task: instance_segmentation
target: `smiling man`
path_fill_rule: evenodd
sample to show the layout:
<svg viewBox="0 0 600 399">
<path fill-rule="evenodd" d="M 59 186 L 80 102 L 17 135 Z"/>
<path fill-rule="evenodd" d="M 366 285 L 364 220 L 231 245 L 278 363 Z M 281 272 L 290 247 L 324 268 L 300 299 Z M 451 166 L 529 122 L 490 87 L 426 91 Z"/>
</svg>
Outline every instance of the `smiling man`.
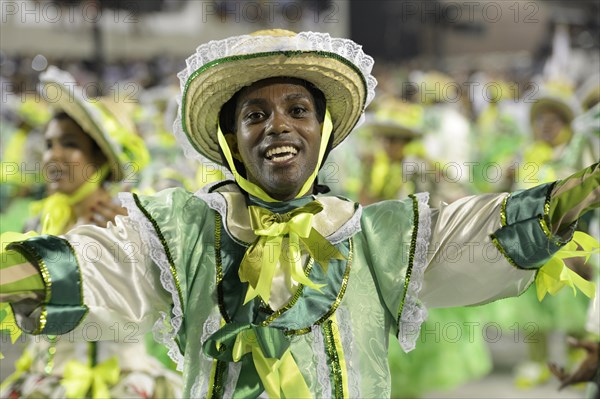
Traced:
<svg viewBox="0 0 600 399">
<path fill-rule="evenodd" d="M 288 78 L 273 78 L 260 81 L 242 90 L 226 103 L 221 118 L 223 125 L 228 126 L 225 137 L 236 159 L 242 164 L 249 181 L 261 187 L 277 200 L 289 200 L 298 195 L 301 188 L 315 170 L 319 161 L 319 150 L 321 143 L 321 133 L 325 116 L 325 99 L 323 93 L 313 87 L 309 89 L 310 83 L 301 80 Z"/>
<path fill-rule="evenodd" d="M 84 334 L 88 326 L 101 326 L 108 336 L 133 322 L 140 332 L 152 328 L 184 373 L 185 397 L 204 398 L 236 397 L 255 398 L 265 393 L 270 397 L 346 397 L 379 398 L 390 395 L 390 377 L 387 354 L 389 335 L 396 335 L 405 351 L 413 349 L 429 307 L 474 305 L 520 294 L 533 282 L 537 272 L 571 238 L 575 222 L 581 213 L 598 206 L 599 167 L 593 166 L 567 179 L 511 195 L 497 194 L 471 197 L 430 209 L 426 192 L 400 201 L 385 201 L 366 207 L 343 198 L 316 195 L 322 191 L 315 178 L 328 152 L 340 144 L 360 121 L 374 94 L 373 61 L 356 43 L 322 33 L 273 30 L 208 42 L 187 60 L 188 67 L 179 74 L 182 90 L 179 115 L 173 128 L 187 155 L 228 167 L 234 178 L 213 184 L 194 194 L 180 189 L 168 189 L 153 196 L 121 195 L 129 214 L 104 229 L 85 225 L 59 237 L 36 237 L 11 243 L 2 265 L 1 299 L 11 302 L 23 330 L 45 334 Z M 101 249 L 99 257 L 92 258 L 84 251 L 91 246 Z"/>
</svg>

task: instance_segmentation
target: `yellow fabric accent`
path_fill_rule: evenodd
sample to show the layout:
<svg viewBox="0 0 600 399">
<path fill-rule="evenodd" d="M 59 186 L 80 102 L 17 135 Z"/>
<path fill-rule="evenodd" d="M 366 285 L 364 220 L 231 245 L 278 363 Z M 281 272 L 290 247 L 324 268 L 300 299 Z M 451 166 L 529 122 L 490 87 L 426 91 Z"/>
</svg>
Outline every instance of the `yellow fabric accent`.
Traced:
<svg viewBox="0 0 600 399">
<path fill-rule="evenodd" d="M 232 352 L 233 360 L 237 362 L 247 353 L 251 353 L 256 370 L 267 393 L 270 398 L 279 398 L 283 396 L 287 398 L 312 398 L 311 393 L 293 357 L 289 348 L 288 348 L 280 359 L 272 358 L 267 358 L 262 351 L 254 330 L 250 329 L 244 331 L 237 336 Z"/>
<path fill-rule="evenodd" d="M 387 181 L 386 177 L 388 176 L 390 167 L 390 161 L 387 155 L 384 150 L 379 150 L 374 154 L 374 158 L 373 165 L 371 170 L 369 191 L 370 195 L 378 199 Z"/>
<path fill-rule="evenodd" d="M 196 187 L 201 188 L 209 184 L 226 179 L 226 177 L 223 172 L 213 165 L 204 163 L 200 163 L 197 170 L 195 178 Z"/>
<path fill-rule="evenodd" d="M 42 234 L 58 235 L 64 233 L 68 224 L 74 216 L 72 206 L 80 202 L 94 192 L 101 184 L 110 172 L 108 164 L 104 164 L 98 171 L 97 177 L 89 180 L 80 187 L 71 195 L 59 192 L 53 194 L 43 199 L 32 204 L 31 209 L 32 213 L 36 214 L 40 214 L 40 221 L 42 225 Z"/>
<path fill-rule="evenodd" d="M 595 284 L 584 279 L 566 266 L 564 259 L 575 257 L 586 257 L 586 262 L 592 254 L 598 253 L 600 249 L 600 245 L 596 239 L 582 232 L 575 232 L 573 240 L 567 244 L 550 259 L 538 272 L 535 280 L 538 300 L 541 301 L 547 293 L 554 295 L 559 291 L 566 286 L 571 287 L 575 296 L 578 288 L 585 295 L 590 298 L 595 297 Z M 584 250 L 577 250 L 579 244 Z"/>
<path fill-rule="evenodd" d="M 29 350 L 25 349 L 22 355 L 15 363 L 15 372 L 3 381 L 0 385 L 0 391 L 4 391 L 6 387 L 16 381 L 22 374 L 30 369 L 33 362 L 32 356 Z"/>
<path fill-rule="evenodd" d="M 227 162 L 234 176 L 235 180 L 242 189 L 255 197 L 268 202 L 279 202 L 270 196 L 260 187 L 249 181 L 239 174 L 235 166 L 229 146 L 219 125 L 217 133 L 219 143 Z M 326 111 L 321 137 L 319 153 L 319 159 L 315 169 L 304 184 L 296 197 L 299 198 L 309 193 L 316 178 L 322 162 L 329 138 L 333 129 L 333 125 L 329 111 Z"/>
<path fill-rule="evenodd" d="M 66 396 L 71 399 L 81 399 L 85 398 L 91 387 L 92 390 L 92 399 L 110 399 L 109 385 L 113 385 L 119 381 L 120 370 L 117 357 L 115 356 L 93 367 L 75 360 L 70 361 L 65 365 L 64 377 L 60 382 L 66 389 Z"/>
<path fill-rule="evenodd" d="M 110 134 L 111 138 L 118 142 L 123 147 L 123 152 L 118 154 L 120 161 L 125 165 L 130 162 L 134 162 L 138 171 L 148 165 L 150 161 L 150 155 L 142 138 L 133 132 L 123 127 L 113 118 L 106 115 L 103 115 L 104 126 Z"/>
<path fill-rule="evenodd" d="M 21 163 L 23 162 L 24 154 L 27 138 L 27 132 L 22 129 L 19 129 L 13 134 L 4 148 L 2 155 L 3 160 L 1 165 L 7 165 L 2 167 L 2 181 L 5 183 L 9 183 L 17 185 L 25 185 L 35 182 L 30 178 L 26 178 L 32 175 L 29 174 L 23 174 L 18 172 L 21 168 Z M 10 174 L 3 172 L 13 169 L 8 164 L 12 164 L 16 166 L 16 173 Z M 39 176 L 32 176 L 34 180 Z"/>
<path fill-rule="evenodd" d="M 248 207 L 250 215 L 251 228 L 258 237 L 246 252 L 240 266 L 239 275 L 241 281 L 250 283 L 244 304 L 259 295 L 267 304 L 270 297 L 272 280 L 278 260 L 282 266 L 290 269 L 292 280 L 319 291 L 322 286 L 314 283 L 304 275 L 304 271 L 301 264 L 301 255 L 300 240 L 311 256 L 318 262 L 326 272 L 330 258 L 344 259 L 343 255 L 319 233 L 312 226 L 312 217 L 324 208 L 317 200 L 285 214 L 277 214 L 263 208 L 255 206 Z M 281 248 L 284 235 L 289 235 L 289 248 L 287 256 L 282 256 Z"/>
</svg>

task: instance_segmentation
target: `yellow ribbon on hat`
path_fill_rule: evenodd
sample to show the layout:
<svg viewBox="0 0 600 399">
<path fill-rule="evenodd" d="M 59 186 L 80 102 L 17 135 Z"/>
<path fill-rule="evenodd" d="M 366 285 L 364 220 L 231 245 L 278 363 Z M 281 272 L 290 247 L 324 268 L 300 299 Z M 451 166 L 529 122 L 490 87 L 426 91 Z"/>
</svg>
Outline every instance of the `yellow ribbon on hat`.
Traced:
<svg viewBox="0 0 600 399">
<path fill-rule="evenodd" d="M 137 171 L 148 165 L 150 161 L 150 156 L 146 146 L 142 138 L 134 132 L 131 131 L 123 127 L 113 118 L 105 113 L 103 116 L 104 126 L 109 133 L 111 138 L 115 140 L 122 148 L 122 152 L 118 154 L 120 160 L 124 165 L 130 162 L 134 162 L 137 167 Z"/>
<path fill-rule="evenodd" d="M 573 291 L 575 296 L 578 289 L 589 298 L 595 297 L 595 283 L 586 280 L 570 269 L 569 269 L 563 259 L 575 257 L 586 257 L 586 262 L 592 254 L 598 253 L 600 249 L 600 245 L 596 239 L 582 232 L 575 232 L 572 240 L 568 243 L 549 260 L 538 272 L 535 280 L 538 300 L 541 301 L 547 293 L 554 295 L 563 288 L 569 286 Z M 578 245 L 582 247 L 583 251 L 578 251 Z"/>
<path fill-rule="evenodd" d="M 117 357 L 111 357 L 111 358 L 93 367 L 75 360 L 70 361 L 65 365 L 64 377 L 60 382 L 66 389 L 66 397 L 70 399 L 81 399 L 85 398 L 91 387 L 92 390 L 92 399 L 110 399 L 109 385 L 114 385 L 119 381 L 120 370 Z"/>
<path fill-rule="evenodd" d="M 271 358 L 266 356 L 262 350 L 254 329 L 249 329 L 238 334 L 232 351 L 232 355 L 234 362 L 239 362 L 246 353 L 251 353 L 254 365 L 266 392 L 270 398 L 280 398 L 282 392 L 285 398 L 311 398 L 312 395 L 292 355 L 289 346 L 280 358 Z"/>
<path fill-rule="evenodd" d="M 72 206 L 80 202 L 94 192 L 101 184 L 110 172 L 109 165 L 105 163 L 97 172 L 96 176 L 83 184 L 71 195 L 59 192 L 53 194 L 42 200 L 36 202 L 31 205 L 31 211 L 35 214 L 40 214 L 40 221 L 42 225 L 42 234 L 58 235 L 64 233 L 67 226 L 73 215 Z"/>
<path fill-rule="evenodd" d="M 314 289 L 318 290 L 325 285 L 313 283 L 305 274 L 301 262 L 301 254 L 300 241 L 309 253 L 321 266 L 325 272 L 330 259 L 345 259 L 338 249 L 334 246 L 312 227 L 313 216 L 323 210 L 323 205 L 316 200 L 306 205 L 284 214 L 278 214 L 257 206 L 249 206 L 250 220 L 252 229 L 258 237 L 245 253 L 239 271 L 239 277 L 242 282 L 248 282 L 249 286 L 244 303 L 249 301 L 259 295 L 265 303 L 269 302 L 272 280 L 278 260 L 283 267 L 289 269 L 292 279 L 299 283 Z M 287 254 L 282 254 L 282 247 L 284 235 L 289 237 Z"/>
</svg>

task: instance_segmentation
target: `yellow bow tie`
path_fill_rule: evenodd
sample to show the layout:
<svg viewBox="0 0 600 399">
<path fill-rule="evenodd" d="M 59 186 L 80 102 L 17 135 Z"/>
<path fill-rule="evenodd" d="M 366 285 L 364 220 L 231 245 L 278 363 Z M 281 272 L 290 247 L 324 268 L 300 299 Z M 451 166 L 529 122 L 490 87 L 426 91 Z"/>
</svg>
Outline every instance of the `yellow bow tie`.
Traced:
<svg viewBox="0 0 600 399">
<path fill-rule="evenodd" d="M 318 290 L 325 285 L 313 283 L 304 273 L 301 262 L 301 254 L 300 241 L 307 251 L 321 266 L 325 273 L 330 259 L 345 259 L 341 252 L 312 227 L 312 220 L 314 215 L 322 211 L 323 207 L 317 200 L 285 214 L 278 214 L 257 206 L 249 206 L 251 226 L 258 237 L 246 252 L 240 266 L 239 275 L 241 281 L 250 283 L 244 304 L 259 295 L 265 303 L 269 302 L 272 281 L 277 263 L 281 261 L 281 266 L 289 268 L 293 280 L 308 287 Z M 289 237 L 288 249 L 287 254 L 283 254 L 281 250 L 284 235 Z"/>
<path fill-rule="evenodd" d="M 61 383 L 66 389 L 66 396 L 71 399 L 76 399 L 85 398 L 91 387 L 92 389 L 92 399 L 110 399 L 110 394 L 108 386 L 116 384 L 119 380 L 120 370 L 117 357 L 112 357 L 104 362 L 92 367 L 75 360 L 68 362 L 65 367 L 64 377 Z"/>
</svg>

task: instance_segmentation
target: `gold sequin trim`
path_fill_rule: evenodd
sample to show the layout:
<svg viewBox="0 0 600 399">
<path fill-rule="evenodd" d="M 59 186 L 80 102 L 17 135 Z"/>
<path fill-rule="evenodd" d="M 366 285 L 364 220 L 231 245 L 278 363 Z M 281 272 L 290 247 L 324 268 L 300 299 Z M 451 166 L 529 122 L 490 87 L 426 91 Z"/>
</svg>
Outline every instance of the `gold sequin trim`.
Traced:
<svg viewBox="0 0 600 399">
<path fill-rule="evenodd" d="M 545 218 L 539 216 L 538 221 L 540 226 L 546 236 L 546 237 L 550 242 L 559 247 L 564 245 L 566 243 L 564 242 L 563 242 L 553 235 L 548 226 Z"/>
<path fill-rule="evenodd" d="M 218 398 L 222 397 L 224 386 L 223 382 L 224 378 L 224 374 L 227 367 L 227 363 L 223 361 L 217 360 L 216 363 L 214 379 L 212 387 L 212 393 L 211 398 Z"/>
<path fill-rule="evenodd" d="M 180 304 L 182 309 L 182 314 L 184 311 L 184 303 L 180 283 L 169 248 L 165 239 L 157 223 L 143 206 L 140 201 L 137 195 L 133 194 L 133 198 L 137 206 L 150 222 L 153 226 L 158 237 L 162 245 L 167 258 L 169 263 L 169 268 L 175 283 L 178 295 L 180 300 Z"/>
<path fill-rule="evenodd" d="M 332 321 L 329 320 L 322 325 L 325 341 L 325 347 L 329 360 L 331 375 L 333 380 L 334 398 L 343 398 L 343 391 L 342 372 L 339 358 L 332 329 Z"/>
<path fill-rule="evenodd" d="M 419 219 L 418 200 L 415 195 L 409 195 L 413 202 L 413 220 L 414 228 L 411 237 L 411 242 L 409 252 L 409 260 L 404 283 L 404 289 L 402 298 L 398 313 L 398 321 L 400 320 L 405 303 L 406 297 L 408 291 L 408 287 L 410 282 L 414 261 L 414 256 L 416 249 L 416 244 L 418 236 L 419 224 L 418 226 Z"/>
<path fill-rule="evenodd" d="M 346 290 L 353 260 L 353 255 L 354 247 L 353 240 L 351 237 L 349 240 L 349 252 L 346 267 L 342 281 L 340 289 L 336 298 L 328 312 L 312 325 L 320 325 L 330 317 L 337 309 L 342 300 Z M 308 333 L 312 330 L 312 326 L 310 326 L 305 328 L 293 330 L 289 330 L 285 332 L 285 335 L 300 335 Z"/>
<path fill-rule="evenodd" d="M 221 252 L 221 240 L 222 220 L 220 215 L 215 212 L 215 256 L 216 274 L 217 292 L 218 304 L 219 310 L 222 316 L 226 323 L 230 323 L 232 321 L 230 317 L 227 312 L 223 297 L 224 297 L 222 284 L 223 278 L 223 274 Z"/>
<path fill-rule="evenodd" d="M 503 226 L 503 227 L 507 225 L 507 218 L 506 209 L 508 201 L 512 194 L 508 194 L 503 200 L 501 205 L 500 212 L 501 226 Z"/>
<path fill-rule="evenodd" d="M 508 255 L 495 235 L 491 235 L 491 240 L 498 250 L 505 258 L 508 262 L 510 264 L 516 268 L 521 270 L 525 270 L 523 268 L 519 267 L 513 259 Z"/>
<path fill-rule="evenodd" d="M 291 300 L 283 307 L 276 311 L 264 321 L 260 324 L 263 326 L 267 326 L 277 318 L 279 317 L 293 306 L 294 306 L 297 301 L 300 297 L 303 291 L 304 285 L 300 284 Z M 305 274 L 308 278 L 308 276 L 313 267 L 314 263 L 314 258 L 310 257 L 307 265 L 305 270 Z"/>
</svg>

